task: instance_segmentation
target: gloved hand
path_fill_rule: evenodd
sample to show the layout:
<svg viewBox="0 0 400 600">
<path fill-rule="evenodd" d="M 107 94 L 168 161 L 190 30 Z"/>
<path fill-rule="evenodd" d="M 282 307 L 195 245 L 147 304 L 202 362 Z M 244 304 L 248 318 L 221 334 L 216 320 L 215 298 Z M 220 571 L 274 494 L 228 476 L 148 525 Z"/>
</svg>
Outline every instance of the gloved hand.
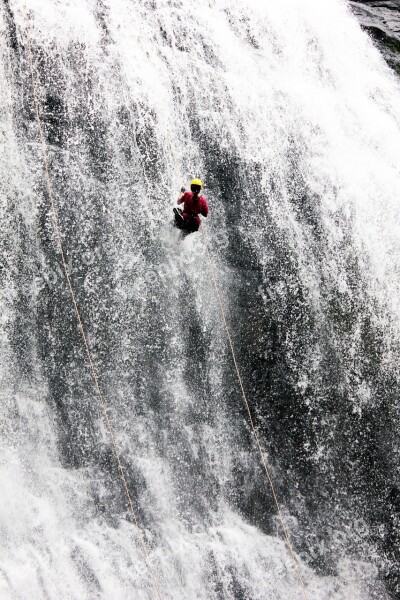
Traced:
<svg viewBox="0 0 400 600">
<path fill-rule="evenodd" d="M 186 191 L 185 188 L 186 187 L 182 187 L 180 191 L 182 192 L 180 193 L 184 193 Z"/>
</svg>

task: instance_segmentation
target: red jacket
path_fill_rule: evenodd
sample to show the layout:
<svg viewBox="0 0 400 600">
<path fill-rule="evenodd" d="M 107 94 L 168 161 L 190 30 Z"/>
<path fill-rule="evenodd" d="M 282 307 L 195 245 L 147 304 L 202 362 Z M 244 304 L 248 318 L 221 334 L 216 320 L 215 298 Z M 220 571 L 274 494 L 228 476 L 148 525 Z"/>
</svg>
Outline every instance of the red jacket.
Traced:
<svg viewBox="0 0 400 600">
<path fill-rule="evenodd" d="M 207 201 L 205 197 L 200 195 L 195 200 L 193 199 L 194 195 L 192 192 L 185 192 L 182 197 L 178 200 L 178 204 L 184 203 L 184 207 L 182 215 L 184 219 L 189 220 L 193 219 L 200 225 L 201 221 L 198 215 L 200 214 L 207 218 L 208 212 L 208 205 Z"/>
</svg>

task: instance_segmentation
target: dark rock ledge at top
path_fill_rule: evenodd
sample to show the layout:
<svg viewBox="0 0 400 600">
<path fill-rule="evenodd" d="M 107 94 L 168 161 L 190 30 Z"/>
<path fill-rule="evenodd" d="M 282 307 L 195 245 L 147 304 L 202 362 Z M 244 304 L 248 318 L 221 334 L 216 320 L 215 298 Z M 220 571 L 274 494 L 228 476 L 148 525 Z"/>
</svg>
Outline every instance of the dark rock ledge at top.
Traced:
<svg viewBox="0 0 400 600">
<path fill-rule="evenodd" d="M 357 17 L 361 25 L 371 36 L 376 42 L 389 65 L 400 75 L 400 0 L 350 0 L 349 3 L 354 13 Z"/>
</svg>

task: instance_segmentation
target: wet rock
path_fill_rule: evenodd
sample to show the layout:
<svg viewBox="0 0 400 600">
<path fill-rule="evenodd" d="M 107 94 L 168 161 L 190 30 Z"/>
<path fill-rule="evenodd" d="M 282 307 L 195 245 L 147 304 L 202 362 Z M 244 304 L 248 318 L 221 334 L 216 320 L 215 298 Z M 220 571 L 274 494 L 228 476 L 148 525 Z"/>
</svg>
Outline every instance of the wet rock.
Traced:
<svg viewBox="0 0 400 600">
<path fill-rule="evenodd" d="M 354 13 L 359 20 L 361 25 L 371 36 L 374 39 L 389 65 L 400 75 L 400 0 L 351 0 L 350 4 Z"/>
</svg>

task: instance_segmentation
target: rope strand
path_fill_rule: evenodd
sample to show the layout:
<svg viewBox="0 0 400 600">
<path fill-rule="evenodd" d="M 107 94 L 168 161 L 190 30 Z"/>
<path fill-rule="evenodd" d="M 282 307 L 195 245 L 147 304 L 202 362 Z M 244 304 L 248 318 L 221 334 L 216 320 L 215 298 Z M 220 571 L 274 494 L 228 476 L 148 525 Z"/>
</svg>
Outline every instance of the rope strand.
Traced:
<svg viewBox="0 0 400 600">
<path fill-rule="evenodd" d="M 205 229 L 202 223 L 200 227 L 207 255 L 210 272 L 226 333 L 239 385 L 248 416 L 250 425 L 260 457 L 262 467 L 271 490 L 272 496 L 277 509 L 278 515 L 283 531 L 285 540 L 296 571 L 296 577 L 300 586 L 304 600 L 308 600 L 308 596 L 299 563 L 292 546 L 284 517 L 264 455 L 262 448 L 254 423 L 252 415 L 240 372 L 233 344 L 225 314 L 224 306 L 215 273 L 215 269 L 208 243 Z M 175 175 L 180 176 L 177 160 L 170 136 L 167 128 L 167 136 L 171 154 L 173 158 L 175 171 Z"/>
<path fill-rule="evenodd" d="M 36 117 L 38 127 L 45 172 L 47 187 L 51 204 L 51 213 L 56 235 L 56 240 L 73 305 L 86 354 L 90 372 L 93 380 L 102 411 L 103 417 L 110 439 L 114 455 L 127 500 L 133 524 L 136 528 L 140 544 L 151 579 L 158 599 L 162 600 L 159 584 L 150 561 L 149 555 L 133 504 L 117 445 L 114 432 L 108 414 L 108 408 L 100 387 L 99 379 L 87 338 L 72 283 L 62 244 L 62 238 L 56 206 L 49 171 L 47 148 L 41 123 L 37 87 L 34 72 L 29 26 L 28 22 L 26 27 L 28 47 L 28 53 Z M 201 224 L 202 236 L 207 255 L 210 272 L 224 325 L 240 389 L 248 416 L 251 429 L 260 457 L 262 466 L 271 491 L 281 524 L 286 544 L 296 569 L 296 576 L 301 587 L 304 600 L 308 600 L 307 594 L 299 563 L 292 546 L 284 517 L 266 461 L 254 423 L 248 400 L 246 395 L 225 313 L 224 306 L 215 273 L 215 269 L 204 228 Z M 27 7 L 25 2 L 25 17 L 28 21 Z"/>
<path fill-rule="evenodd" d="M 31 41 L 29 29 L 27 6 L 25 2 L 25 13 L 28 54 L 36 118 L 41 144 L 42 157 L 44 162 L 46 182 L 51 205 L 51 213 L 56 235 L 56 240 L 69 290 L 86 354 L 90 372 L 94 383 L 95 388 L 111 443 L 119 474 L 127 500 L 132 522 L 136 529 L 140 545 L 158 600 L 162 600 L 159 583 L 151 563 L 149 553 L 145 543 L 142 530 L 139 525 L 122 463 L 115 436 L 108 413 L 108 408 L 100 387 L 99 379 L 85 331 L 64 252 L 62 242 L 62 238 L 57 209 L 54 197 L 49 171 L 48 153 L 45 139 L 40 119 L 40 115 L 37 85 L 34 72 Z"/>
<path fill-rule="evenodd" d="M 264 455 L 260 441 L 254 423 L 252 415 L 240 372 L 230 332 L 226 318 L 224 306 L 216 278 L 215 269 L 208 243 L 204 226 L 202 223 L 200 227 L 202 233 L 204 245 L 206 250 L 210 272 L 217 298 L 233 361 L 239 385 L 249 420 L 252 432 L 260 457 L 262 466 L 268 481 L 284 534 L 285 541 L 295 566 L 297 579 L 301 587 L 304 600 L 308 598 L 303 578 L 298 560 L 294 552 L 290 539 L 289 534 L 283 514 L 267 464 Z"/>
</svg>

